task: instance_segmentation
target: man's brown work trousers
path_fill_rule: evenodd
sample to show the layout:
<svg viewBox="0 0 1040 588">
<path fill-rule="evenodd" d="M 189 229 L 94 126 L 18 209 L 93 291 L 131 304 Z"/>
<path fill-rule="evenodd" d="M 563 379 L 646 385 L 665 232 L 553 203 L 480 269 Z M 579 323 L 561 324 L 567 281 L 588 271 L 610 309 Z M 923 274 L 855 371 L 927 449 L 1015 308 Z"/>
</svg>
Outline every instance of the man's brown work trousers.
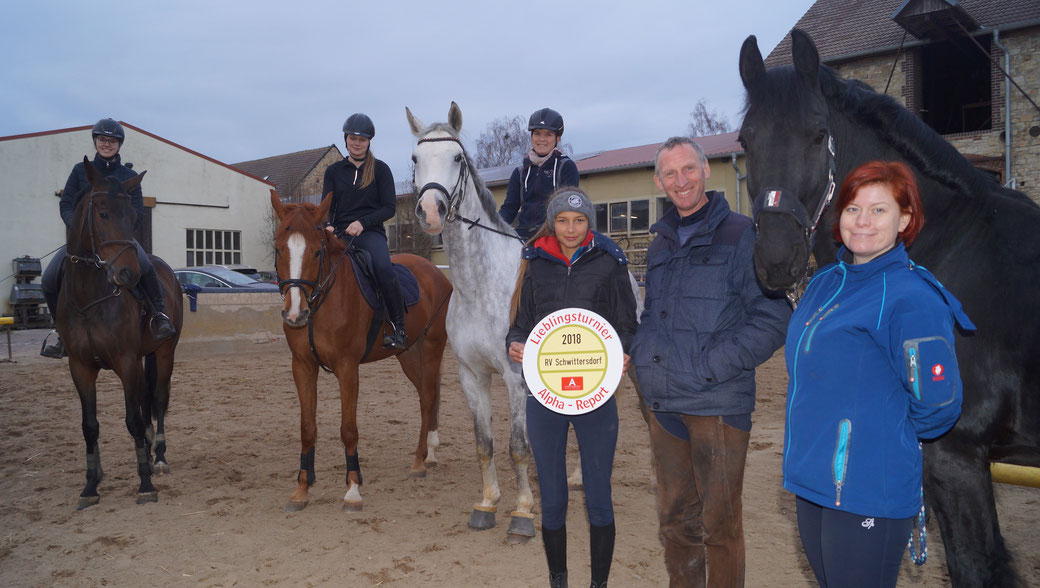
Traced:
<svg viewBox="0 0 1040 588">
<path fill-rule="evenodd" d="M 742 487 L 745 462 L 750 434 L 725 424 L 720 416 L 680 415 L 690 437 L 689 441 L 678 438 L 664 429 L 653 415 L 650 421 L 651 443 L 656 460 L 658 507 L 660 531 L 671 587 L 696 587 L 731 588 L 744 586 L 745 564 L 745 550 L 742 522 Z"/>
</svg>

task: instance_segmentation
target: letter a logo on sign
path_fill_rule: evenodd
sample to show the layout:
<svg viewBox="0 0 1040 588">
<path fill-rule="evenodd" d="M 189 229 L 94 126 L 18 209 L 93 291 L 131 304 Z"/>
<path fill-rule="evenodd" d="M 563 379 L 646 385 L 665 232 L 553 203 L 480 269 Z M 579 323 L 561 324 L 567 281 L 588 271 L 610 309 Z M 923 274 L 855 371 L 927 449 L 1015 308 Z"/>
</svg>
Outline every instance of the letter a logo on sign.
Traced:
<svg viewBox="0 0 1040 588">
<path fill-rule="evenodd" d="M 561 389 L 564 391 L 579 391 L 583 389 L 583 378 L 571 376 L 562 378 L 561 383 Z"/>
</svg>

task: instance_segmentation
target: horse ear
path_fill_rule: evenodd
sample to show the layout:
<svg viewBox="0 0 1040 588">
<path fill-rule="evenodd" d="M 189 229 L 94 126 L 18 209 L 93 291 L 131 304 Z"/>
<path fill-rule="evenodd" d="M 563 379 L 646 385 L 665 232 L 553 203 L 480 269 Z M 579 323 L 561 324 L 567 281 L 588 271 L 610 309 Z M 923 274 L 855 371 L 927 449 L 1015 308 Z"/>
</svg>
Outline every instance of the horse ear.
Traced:
<svg viewBox="0 0 1040 588">
<path fill-rule="evenodd" d="M 760 51 L 757 45 L 757 40 L 754 35 L 750 35 L 744 41 L 741 48 L 739 60 L 739 70 L 742 81 L 746 89 L 750 89 L 753 83 L 766 71 Z"/>
<path fill-rule="evenodd" d="M 456 102 L 452 101 L 449 111 L 448 118 L 450 124 L 457 134 L 461 131 L 462 125 L 462 117 L 461 110 Z"/>
<path fill-rule="evenodd" d="M 139 174 L 129 179 L 122 183 L 123 188 L 128 194 L 139 187 L 147 171 L 144 171 Z"/>
<path fill-rule="evenodd" d="M 796 28 L 791 31 L 792 45 L 792 56 L 796 71 L 809 83 L 810 87 L 814 87 L 817 83 L 820 64 L 818 51 L 813 42 L 808 34 L 801 30 Z"/>
<path fill-rule="evenodd" d="M 286 211 L 286 208 L 275 190 L 273 189 L 270 190 L 272 207 L 276 217 L 280 220 L 282 219 Z"/>
<path fill-rule="evenodd" d="M 316 210 L 316 216 L 315 220 L 316 224 L 321 225 L 324 221 L 328 214 L 332 201 L 333 192 L 329 192 L 321 202 Z"/>
<path fill-rule="evenodd" d="M 89 183 L 96 188 L 99 188 L 102 179 L 100 175 L 90 162 L 87 156 L 84 156 L 83 163 L 88 183 Z"/>
<path fill-rule="evenodd" d="M 423 122 L 413 115 L 408 107 L 406 107 L 406 115 L 412 134 L 417 137 L 421 137 L 422 133 L 426 127 Z"/>
</svg>

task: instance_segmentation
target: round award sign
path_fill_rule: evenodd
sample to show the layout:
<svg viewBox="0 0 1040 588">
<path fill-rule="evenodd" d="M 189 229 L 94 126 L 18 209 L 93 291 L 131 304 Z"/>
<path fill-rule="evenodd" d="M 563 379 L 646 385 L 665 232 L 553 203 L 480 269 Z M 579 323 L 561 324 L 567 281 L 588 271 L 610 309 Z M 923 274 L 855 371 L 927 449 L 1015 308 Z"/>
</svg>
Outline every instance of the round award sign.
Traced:
<svg viewBox="0 0 1040 588">
<path fill-rule="evenodd" d="M 577 308 L 566 308 L 548 315 L 537 324 L 529 335 L 524 348 L 523 369 L 525 381 L 536 399 L 547 408 L 562 414 L 575 415 L 593 411 L 604 403 L 614 394 L 623 373 L 624 353 L 616 330 L 606 319 L 594 312 Z"/>
</svg>

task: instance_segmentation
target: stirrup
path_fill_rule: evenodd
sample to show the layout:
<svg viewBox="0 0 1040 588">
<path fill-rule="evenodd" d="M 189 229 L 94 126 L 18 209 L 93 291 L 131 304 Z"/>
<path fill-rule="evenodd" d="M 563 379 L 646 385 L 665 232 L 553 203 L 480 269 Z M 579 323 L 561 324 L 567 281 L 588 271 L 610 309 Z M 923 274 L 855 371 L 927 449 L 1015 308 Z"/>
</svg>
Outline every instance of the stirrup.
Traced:
<svg viewBox="0 0 1040 588">
<path fill-rule="evenodd" d="M 389 349 L 403 349 L 407 348 L 407 334 L 404 329 L 392 325 L 393 327 L 391 334 L 385 336 L 383 340 L 383 347 Z"/>
<path fill-rule="evenodd" d="M 68 356 L 65 350 L 59 334 L 53 329 L 45 338 L 41 346 L 40 356 L 56 359 L 61 359 Z M 48 345 L 47 342 L 51 334 L 56 335 L 56 341 L 52 344 Z"/>
<path fill-rule="evenodd" d="M 170 317 L 163 312 L 157 311 L 151 317 L 149 323 L 149 329 L 153 337 L 158 341 L 162 341 L 170 338 L 177 332 L 171 321 Z"/>
</svg>

